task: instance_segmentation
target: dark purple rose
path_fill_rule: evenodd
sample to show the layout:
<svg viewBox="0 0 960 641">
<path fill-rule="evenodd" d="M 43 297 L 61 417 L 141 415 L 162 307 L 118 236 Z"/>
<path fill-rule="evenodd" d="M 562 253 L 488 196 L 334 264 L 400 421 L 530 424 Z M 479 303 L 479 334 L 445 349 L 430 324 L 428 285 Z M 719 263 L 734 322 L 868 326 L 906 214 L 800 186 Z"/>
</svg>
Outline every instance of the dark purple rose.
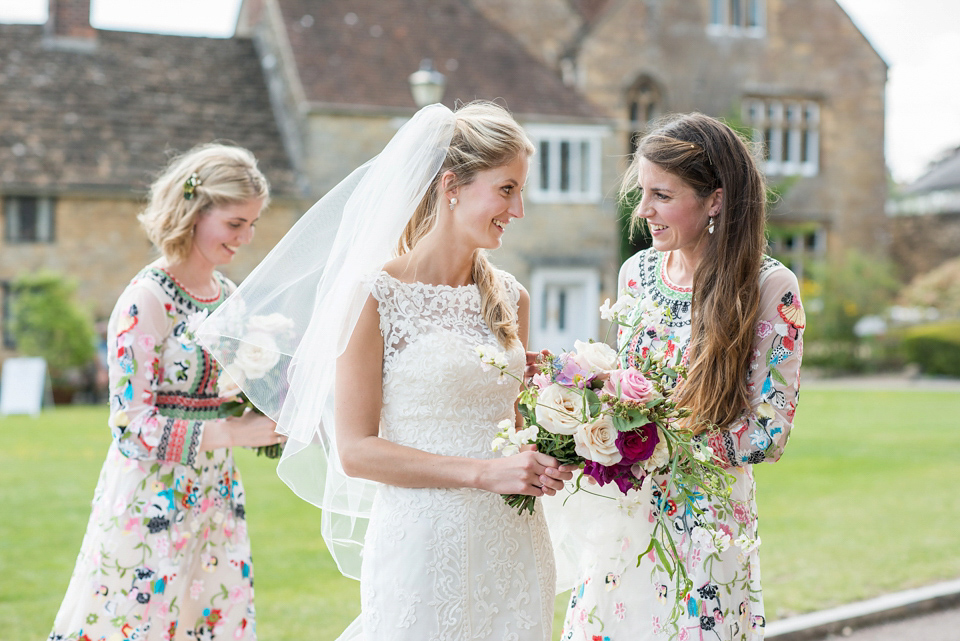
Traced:
<svg viewBox="0 0 960 641">
<path fill-rule="evenodd" d="M 637 480 L 631 472 L 629 467 L 625 467 L 623 474 L 617 477 L 614 481 L 622 493 L 626 494 L 631 489 L 636 487 L 633 481 Z"/>
<path fill-rule="evenodd" d="M 583 473 L 595 479 L 599 485 L 603 486 L 612 481 L 621 473 L 618 465 L 609 466 L 605 466 L 595 462 L 587 460 L 584 466 Z"/>
<path fill-rule="evenodd" d="M 635 431 L 620 432 L 616 441 L 616 446 L 622 457 L 620 464 L 629 466 L 649 458 L 652 454 L 659 440 L 656 425 L 652 422 L 640 427 Z"/>
<path fill-rule="evenodd" d="M 599 485 L 603 486 L 611 482 L 615 482 L 621 492 L 626 494 L 629 489 L 635 488 L 635 481 L 638 480 L 631 471 L 631 464 L 618 464 L 611 466 L 604 466 L 592 461 L 586 461 L 583 473 L 595 479 Z"/>
</svg>

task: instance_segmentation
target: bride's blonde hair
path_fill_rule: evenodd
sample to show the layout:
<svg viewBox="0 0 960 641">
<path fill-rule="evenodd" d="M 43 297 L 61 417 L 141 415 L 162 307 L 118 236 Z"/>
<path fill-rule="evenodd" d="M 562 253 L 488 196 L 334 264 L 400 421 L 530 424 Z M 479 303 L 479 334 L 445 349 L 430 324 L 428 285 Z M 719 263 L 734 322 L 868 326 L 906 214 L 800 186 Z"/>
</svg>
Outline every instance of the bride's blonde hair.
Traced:
<svg viewBox="0 0 960 641">
<path fill-rule="evenodd" d="M 531 156 L 535 148 L 521 127 L 506 109 L 494 103 L 486 101 L 473 101 L 455 111 L 455 127 L 445 160 L 401 236 L 397 250 L 398 256 L 407 253 L 435 226 L 442 201 L 440 179 L 447 170 L 454 174 L 454 180 L 446 189 L 469 184 L 474 180 L 478 172 L 503 166 L 523 155 Z M 506 348 L 519 340 L 518 319 L 513 305 L 509 302 L 501 279 L 497 278 L 484 250 L 476 250 L 473 258 L 472 275 L 481 295 L 481 307 L 484 320 L 501 345 Z"/>
</svg>

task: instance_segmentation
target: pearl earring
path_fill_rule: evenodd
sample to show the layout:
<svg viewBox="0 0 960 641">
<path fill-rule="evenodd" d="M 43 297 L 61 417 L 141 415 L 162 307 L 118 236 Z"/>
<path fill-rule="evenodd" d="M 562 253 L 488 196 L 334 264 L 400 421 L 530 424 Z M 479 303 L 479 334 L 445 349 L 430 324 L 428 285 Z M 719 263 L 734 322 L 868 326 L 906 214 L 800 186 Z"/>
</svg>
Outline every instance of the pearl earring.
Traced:
<svg viewBox="0 0 960 641">
<path fill-rule="evenodd" d="M 710 216 L 709 219 L 708 229 L 707 229 L 709 234 L 713 234 L 715 230 L 714 221 L 714 217 Z"/>
<path fill-rule="evenodd" d="M 455 207 L 458 202 L 458 200 L 455 196 L 453 199 L 452 197 L 449 203 L 449 207 L 450 211 L 453 211 Z"/>
</svg>

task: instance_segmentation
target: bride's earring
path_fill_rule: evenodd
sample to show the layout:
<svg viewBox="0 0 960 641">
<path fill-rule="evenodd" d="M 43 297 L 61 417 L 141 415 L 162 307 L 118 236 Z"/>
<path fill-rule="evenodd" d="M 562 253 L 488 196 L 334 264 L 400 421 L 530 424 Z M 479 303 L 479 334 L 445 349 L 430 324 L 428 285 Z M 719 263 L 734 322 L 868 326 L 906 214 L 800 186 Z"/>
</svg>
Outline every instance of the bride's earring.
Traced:
<svg viewBox="0 0 960 641">
<path fill-rule="evenodd" d="M 455 196 L 453 199 L 452 197 L 449 203 L 449 207 L 450 211 L 453 211 L 455 207 L 458 202 L 458 200 Z"/>
</svg>

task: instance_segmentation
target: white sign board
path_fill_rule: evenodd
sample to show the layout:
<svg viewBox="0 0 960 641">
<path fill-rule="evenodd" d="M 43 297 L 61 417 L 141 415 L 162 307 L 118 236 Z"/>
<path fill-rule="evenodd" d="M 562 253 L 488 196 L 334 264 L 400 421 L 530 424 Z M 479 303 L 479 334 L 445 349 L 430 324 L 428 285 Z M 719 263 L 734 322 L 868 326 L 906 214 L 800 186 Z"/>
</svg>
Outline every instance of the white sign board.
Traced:
<svg viewBox="0 0 960 641">
<path fill-rule="evenodd" d="M 21 414 L 38 415 L 42 407 L 47 377 L 46 364 L 44 358 L 9 358 L 4 361 L 0 378 L 0 415 Z"/>
</svg>

